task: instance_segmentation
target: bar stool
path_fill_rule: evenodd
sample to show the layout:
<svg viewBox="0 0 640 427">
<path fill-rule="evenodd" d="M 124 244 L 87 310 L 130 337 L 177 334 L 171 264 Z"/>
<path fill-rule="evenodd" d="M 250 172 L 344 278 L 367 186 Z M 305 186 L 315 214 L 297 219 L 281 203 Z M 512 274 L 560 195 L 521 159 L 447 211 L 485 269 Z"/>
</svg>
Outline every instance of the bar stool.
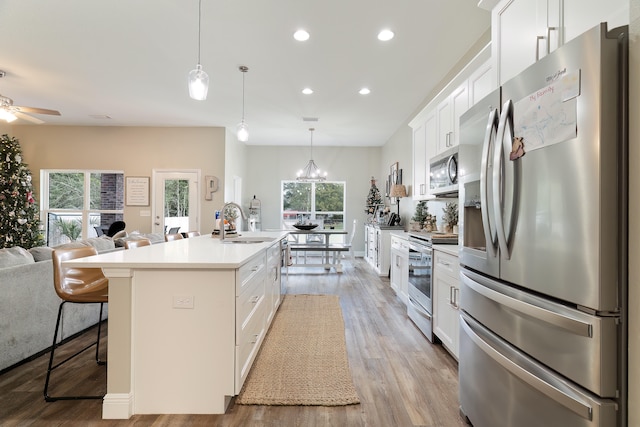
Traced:
<svg viewBox="0 0 640 427">
<path fill-rule="evenodd" d="M 146 238 L 140 238 L 136 239 L 125 240 L 124 245 L 125 249 L 133 249 L 139 247 L 148 246 L 152 245 L 150 239 Z"/>
<path fill-rule="evenodd" d="M 62 262 L 73 259 L 85 257 L 98 254 L 94 247 L 82 247 L 69 249 L 57 249 L 53 251 L 52 256 L 54 280 L 54 288 L 57 294 L 62 300 L 59 307 L 44 389 L 44 397 L 47 402 L 62 400 L 93 399 L 101 399 L 105 396 L 60 396 L 56 397 L 48 395 L 48 390 L 51 372 L 73 358 L 95 345 L 96 349 L 95 358 L 99 366 L 107 363 L 99 359 L 99 343 L 101 331 L 103 304 L 108 302 L 108 280 L 103 274 L 101 268 L 71 268 L 63 267 Z M 60 362 L 54 365 L 54 353 L 57 345 L 57 339 L 63 312 L 63 308 L 66 303 L 85 304 L 100 303 L 100 316 L 98 320 L 98 335 L 97 340 Z"/>
<path fill-rule="evenodd" d="M 182 234 L 178 233 L 173 233 L 175 234 L 165 234 L 164 236 L 165 242 L 166 242 L 183 239 L 183 238 Z"/>
<path fill-rule="evenodd" d="M 187 238 L 200 236 L 200 232 L 198 231 L 188 231 L 186 234 L 186 236 Z"/>
</svg>

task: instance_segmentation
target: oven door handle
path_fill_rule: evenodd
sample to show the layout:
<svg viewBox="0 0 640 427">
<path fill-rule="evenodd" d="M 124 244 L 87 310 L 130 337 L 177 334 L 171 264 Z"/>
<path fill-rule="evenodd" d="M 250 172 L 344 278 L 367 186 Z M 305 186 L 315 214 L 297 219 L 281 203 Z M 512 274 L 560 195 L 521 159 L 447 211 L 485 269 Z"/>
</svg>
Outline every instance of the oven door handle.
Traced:
<svg viewBox="0 0 640 427">
<path fill-rule="evenodd" d="M 433 320 L 432 319 L 432 316 L 428 313 L 426 312 L 425 308 L 416 301 L 410 296 L 409 296 L 408 300 L 411 305 L 415 308 L 417 313 L 422 317 L 423 317 L 429 321 Z"/>
<path fill-rule="evenodd" d="M 432 253 L 432 248 L 429 246 L 418 244 L 411 242 L 409 242 L 409 249 L 421 253 L 428 253 L 428 254 Z"/>
</svg>

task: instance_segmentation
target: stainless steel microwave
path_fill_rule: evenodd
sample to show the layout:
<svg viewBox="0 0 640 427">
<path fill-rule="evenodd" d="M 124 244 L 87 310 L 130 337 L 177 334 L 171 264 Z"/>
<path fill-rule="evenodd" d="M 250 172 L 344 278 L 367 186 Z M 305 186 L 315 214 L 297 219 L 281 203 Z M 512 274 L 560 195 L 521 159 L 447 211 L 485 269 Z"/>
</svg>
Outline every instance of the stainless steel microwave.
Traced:
<svg viewBox="0 0 640 427">
<path fill-rule="evenodd" d="M 444 152 L 430 160 L 430 187 L 429 194 L 440 197 L 444 197 L 448 196 L 457 197 L 458 191 L 458 147 L 456 146 Z"/>
</svg>

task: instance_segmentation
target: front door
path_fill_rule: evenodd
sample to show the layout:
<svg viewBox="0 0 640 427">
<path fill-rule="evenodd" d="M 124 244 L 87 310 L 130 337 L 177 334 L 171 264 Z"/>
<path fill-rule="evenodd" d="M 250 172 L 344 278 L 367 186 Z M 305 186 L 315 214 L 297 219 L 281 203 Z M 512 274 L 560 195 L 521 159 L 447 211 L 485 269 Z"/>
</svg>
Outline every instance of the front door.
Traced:
<svg viewBox="0 0 640 427">
<path fill-rule="evenodd" d="M 199 208 L 197 195 L 199 194 L 198 181 L 199 172 L 195 171 L 154 171 L 154 192 L 153 233 L 159 233 L 199 231 L 199 220 L 198 216 Z"/>
</svg>

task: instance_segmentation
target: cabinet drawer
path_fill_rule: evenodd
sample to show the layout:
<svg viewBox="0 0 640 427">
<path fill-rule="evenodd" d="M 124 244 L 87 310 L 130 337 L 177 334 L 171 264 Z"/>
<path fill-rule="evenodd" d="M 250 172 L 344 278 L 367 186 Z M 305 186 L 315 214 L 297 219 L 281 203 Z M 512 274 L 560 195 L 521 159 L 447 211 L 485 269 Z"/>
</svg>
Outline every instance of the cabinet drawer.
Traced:
<svg viewBox="0 0 640 427">
<path fill-rule="evenodd" d="M 267 262 L 270 266 L 273 263 L 278 262 L 279 264 L 280 254 L 280 244 L 276 244 L 267 249 Z"/>
<path fill-rule="evenodd" d="M 436 250 L 434 253 L 434 264 L 435 262 L 434 273 L 437 274 L 445 274 L 459 281 L 459 261 L 458 257 L 445 253 Z"/>
<path fill-rule="evenodd" d="M 240 296 L 236 298 L 236 333 L 238 337 L 246 328 L 247 325 L 256 312 L 259 306 L 265 298 L 265 285 L 264 280 L 259 280 L 253 281 L 252 287 L 248 288 Z"/>
<path fill-rule="evenodd" d="M 246 324 L 244 330 L 239 335 L 236 340 L 236 376 L 235 393 L 239 393 L 242 386 L 250 369 L 266 332 L 264 318 L 264 309 L 266 305 L 262 303 L 262 299 Z"/>
<path fill-rule="evenodd" d="M 252 287 L 252 282 L 255 280 L 262 280 L 264 276 L 265 266 L 265 255 L 262 253 L 248 261 L 248 262 L 239 268 L 236 284 L 236 296 L 240 296 L 247 289 Z"/>
</svg>

